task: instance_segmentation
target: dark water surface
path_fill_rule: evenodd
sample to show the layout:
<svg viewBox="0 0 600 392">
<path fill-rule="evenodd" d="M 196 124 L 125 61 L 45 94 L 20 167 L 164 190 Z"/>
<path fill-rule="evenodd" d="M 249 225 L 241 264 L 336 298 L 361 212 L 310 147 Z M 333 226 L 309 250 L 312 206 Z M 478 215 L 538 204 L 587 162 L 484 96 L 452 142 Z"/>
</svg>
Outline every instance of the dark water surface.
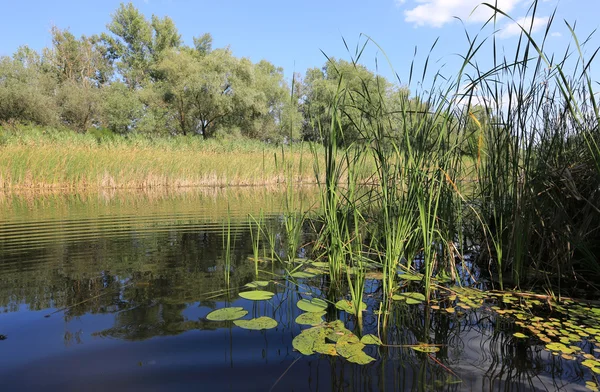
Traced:
<svg viewBox="0 0 600 392">
<path fill-rule="evenodd" d="M 323 289 L 318 282 L 296 285 L 283 281 L 271 286 L 277 295 L 270 301 L 254 302 L 239 298 L 240 287 L 255 279 L 248 214 L 257 215 L 262 211 L 275 236 L 277 252 L 284 252 L 285 237 L 281 215 L 285 208 L 285 193 L 265 190 L 199 190 L 173 194 L 107 194 L 80 196 L 11 196 L 0 199 L 0 334 L 7 336 L 0 343 L 0 391 L 27 390 L 86 391 L 270 391 L 374 391 L 427 390 L 521 391 L 530 390 L 585 390 L 583 372 L 578 364 L 557 359 L 546 351 L 517 342 L 512 336 L 496 332 L 496 320 L 476 311 L 459 318 L 448 315 L 427 315 L 421 307 L 393 318 L 389 340 L 398 345 L 422 342 L 424 332 L 444 346 L 434 357 L 401 347 L 366 348 L 377 361 L 365 366 L 354 365 L 343 359 L 316 355 L 303 357 L 292 349 L 292 339 L 302 330 L 294 321 L 301 311 L 294 304 L 309 293 Z M 240 306 L 250 311 L 248 317 L 270 316 L 278 320 L 278 328 L 266 331 L 247 331 L 226 322 L 210 322 L 205 317 L 210 311 L 227 306 Z M 218 291 L 225 288 L 224 228 L 230 214 L 233 233 L 230 291 L 228 295 Z M 364 333 L 376 333 L 377 317 L 372 305 L 364 318 Z M 317 199 L 313 191 L 298 192 L 296 202 L 308 207 Z M 259 268 L 277 273 L 282 266 L 264 262 Z M 367 294 L 377 295 L 378 281 L 368 281 Z M 353 329 L 353 320 L 339 312 L 346 325 Z M 426 322 L 434 327 L 425 332 Z"/>
</svg>

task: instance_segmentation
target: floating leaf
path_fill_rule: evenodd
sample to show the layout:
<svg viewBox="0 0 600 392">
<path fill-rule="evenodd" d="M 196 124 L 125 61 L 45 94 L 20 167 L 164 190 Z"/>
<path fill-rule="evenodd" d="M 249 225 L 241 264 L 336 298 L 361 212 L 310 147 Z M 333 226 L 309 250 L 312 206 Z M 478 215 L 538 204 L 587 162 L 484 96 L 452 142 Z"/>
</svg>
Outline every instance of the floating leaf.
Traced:
<svg viewBox="0 0 600 392">
<path fill-rule="evenodd" d="M 326 313 L 327 312 L 324 311 L 320 312 L 310 312 L 304 313 L 299 315 L 295 320 L 296 323 L 302 325 L 307 325 L 314 326 L 323 323 L 323 321 L 322 316 L 326 314 Z"/>
<path fill-rule="evenodd" d="M 329 268 L 329 263 L 325 262 L 311 262 L 312 266 L 316 268 L 327 269 Z"/>
<path fill-rule="evenodd" d="M 336 356 L 338 355 L 337 353 L 335 344 L 328 343 L 322 342 L 316 342 L 313 346 L 313 348 L 314 352 L 326 355 Z"/>
<path fill-rule="evenodd" d="M 239 293 L 240 297 L 250 300 L 258 301 L 263 300 L 267 300 L 271 299 L 274 295 L 274 293 L 267 291 L 259 290 L 255 290 L 257 291 L 251 291 L 243 292 Z"/>
<path fill-rule="evenodd" d="M 514 333 L 513 336 L 520 339 L 524 339 L 528 338 L 528 336 L 522 333 L 518 332 L 516 333 Z"/>
<path fill-rule="evenodd" d="M 303 299 L 297 302 L 297 307 L 302 310 L 306 312 L 321 312 L 327 309 L 328 303 L 323 300 L 318 298 L 314 298 L 310 300 L 306 299 Z"/>
<path fill-rule="evenodd" d="M 404 301 L 409 305 L 414 304 L 419 304 L 425 301 L 426 300 L 425 296 L 421 293 L 415 292 L 405 292 L 407 293 L 402 293 L 394 295 L 391 297 L 395 300 Z"/>
<path fill-rule="evenodd" d="M 407 273 L 403 273 L 398 275 L 401 280 L 414 281 L 420 281 L 423 279 L 423 275 L 416 275 Z"/>
<path fill-rule="evenodd" d="M 441 350 L 439 347 L 425 344 L 420 344 L 422 345 L 412 346 L 411 347 L 412 349 L 419 352 L 428 353 L 435 353 Z"/>
<path fill-rule="evenodd" d="M 254 281 L 252 282 L 247 284 L 243 287 L 254 288 L 265 287 L 270 283 L 267 281 Z"/>
<path fill-rule="evenodd" d="M 303 271 L 297 271 L 299 272 L 292 273 L 290 276 L 294 278 L 302 279 L 306 279 L 311 278 L 316 276 L 316 275 Z"/>
<path fill-rule="evenodd" d="M 210 312 L 206 317 L 208 320 L 215 321 L 231 321 L 239 319 L 247 315 L 248 311 L 241 307 L 227 307 Z"/>
<path fill-rule="evenodd" d="M 455 309 L 453 308 L 445 308 L 445 310 L 446 312 L 451 314 L 455 313 Z"/>
<path fill-rule="evenodd" d="M 377 336 L 370 334 L 363 336 L 360 341 L 364 344 L 367 345 L 378 345 L 378 346 L 382 345 L 382 344 L 381 340 Z"/>
<path fill-rule="evenodd" d="M 324 328 L 318 327 L 308 329 L 304 330 L 298 335 L 293 339 L 292 344 L 293 348 L 301 353 L 305 355 L 311 355 L 315 353 L 314 348 L 316 343 L 317 344 L 325 343 L 325 338 L 326 332 Z"/>
<path fill-rule="evenodd" d="M 234 321 L 234 324 L 239 327 L 245 329 L 254 330 L 273 329 L 278 325 L 277 321 L 269 317 L 264 316 L 262 317 L 256 318 L 249 320 L 238 320 Z"/>
<path fill-rule="evenodd" d="M 365 346 L 363 343 L 361 343 L 357 336 L 353 334 L 347 334 L 339 338 L 336 344 L 336 350 L 339 355 L 345 358 L 348 358 L 357 355 L 362 352 L 362 351 Z"/>
<path fill-rule="evenodd" d="M 361 365 L 365 365 L 376 360 L 368 355 L 362 351 L 361 351 L 356 354 L 346 358 L 349 362 L 355 363 Z"/>
<path fill-rule="evenodd" d="M 339 300 L 335 305 L 337 309 L 342 310 L 350 314 L 356 314 L 356 311 L 353 302 L 348 300 Z M 366 303 L 362 302 L 361 301 L 360 310 L 364 312 L 367 308 L 367 307 Z"/>
</svg>

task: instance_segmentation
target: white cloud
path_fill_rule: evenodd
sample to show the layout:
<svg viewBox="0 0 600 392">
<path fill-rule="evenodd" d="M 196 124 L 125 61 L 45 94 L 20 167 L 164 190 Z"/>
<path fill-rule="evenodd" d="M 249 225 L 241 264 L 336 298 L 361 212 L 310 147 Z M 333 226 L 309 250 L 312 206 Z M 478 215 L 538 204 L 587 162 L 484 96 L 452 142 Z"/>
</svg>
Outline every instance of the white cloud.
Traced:
<svg viewBox="0 0 600 392">
<path fill-rule="evenodd" d="M 487 6 L 480 4 L 485 0 L 415 0 L 420 4 L 410 9 L 404 11 L 406 22 L 411 23 L 417 26 L 423 26 L 440 27 L 452 21 L 455 16 L 469 22 L 486 22 L 493 14 L 493 10 Z M 509 13 L 520 3 L 527 0 L 497 0 L 497 7 L 504 12 Z M 397 4 L 401 4 L 405 0 L 397 0 Z M 489 2 L 493 4 L 494 0 Z"/>
<path fill-rule="evenodd" d="M 501 30 L 498 35 L 501 38 L 507 38 L 519 35 L 522 31 L 521 25 L 528 33 L 531 27 L 531 33 L 537 32 L 540 28 L 547 26 L 549 18 L 547 17 L 537 17 L 533 18 L 533 27 L 532 24 L 532 17 L 524 17 L 517 20 L 504 26 Z"/>
<path fill-rule="evenodd" d="M 562 33 L 558 32 L 552 32 L 551 35 L 553 37 L 562 37 Z"/>
</svg>

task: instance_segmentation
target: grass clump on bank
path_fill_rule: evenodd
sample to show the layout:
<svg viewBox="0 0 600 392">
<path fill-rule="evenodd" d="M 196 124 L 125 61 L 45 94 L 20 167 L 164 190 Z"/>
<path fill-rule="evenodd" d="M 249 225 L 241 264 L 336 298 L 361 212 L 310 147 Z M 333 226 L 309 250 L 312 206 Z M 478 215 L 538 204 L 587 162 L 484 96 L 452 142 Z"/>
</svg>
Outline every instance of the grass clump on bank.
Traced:
<svg viewBox="0 0 600 392">
<path fill-rule="evenodd" d="M 291 153 L 289 148 L 247 139 L 217 140 L 203 140 L 198 137 L 151 137 L 136 135 L 123 136 L 93 131 L 82 135 L 68 130 L 47 129 L 19 125 L 13 126 L 0 127 L 0 188 L 5 190 L 16 189 L 65 189 L 76 190 L 106 188 L 148 188 L 161 187 L 269 185 L 284 183 L 290 179 L 295 183 L 314 183 L 312 157 L 302 145 L 296 145 Z"/>
</svg>

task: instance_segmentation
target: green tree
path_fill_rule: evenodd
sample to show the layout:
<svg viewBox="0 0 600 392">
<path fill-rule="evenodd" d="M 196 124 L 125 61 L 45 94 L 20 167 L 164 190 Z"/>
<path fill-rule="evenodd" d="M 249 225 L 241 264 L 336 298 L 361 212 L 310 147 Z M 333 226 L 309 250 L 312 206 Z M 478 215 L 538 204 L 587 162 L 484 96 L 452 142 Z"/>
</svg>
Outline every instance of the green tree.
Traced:
<svg viewBox="0 0 600 392">
<path fill-rule="evenodd" d="M 103 39 L 108 48 L 108 52 L 113 54 L 117 60 L 117 68 L 128 86 L 133 89 L 145 86 L 148 82 L 152 81 L 154 68 L 157 62 L 161 61 L 165 53 L 170 49 L 181 46 L 181 38 L 173 21 L 168 17 L 160 18 L 153 15 L 149 22 L 142 13 L 130 3 L 122 4 L 112 16 L 112 20 L 106 28 L 114 35 L 103 34 Z"/>
<path fill-rule="evenodd" d="M 57 123 L 57 110 L 54 98 L 54 92 L 56 88 L 56 81 L 50 73 L 46 72 L 43 60 L 39 54 L 26 46 L 21 46 L 12 57 L 0 57 L 0 122 L 31 122 L 43 125 L 52 125 Z"/>
<path fill-rule="evenodd" d="M 318 140 L 323 135 L 327 135 L 331 121 L 331 105 L 337 99 L 337 107 L 340 112 L 341 124 L 343 136 L 339 142 L 348 144 L 359 140 L 364 137 L 360 122 L 376 112 L 385 113 L 385 105 L 390 96 L 392 85 L 384 78 L 375 74 L 362 65 L 332 58 L 331 57 L 321 69 L 315 68 L 308 70 L 303 84 L 303 111 L 305 118 L 304 137 L 313 140 Z"/>
</svg>

